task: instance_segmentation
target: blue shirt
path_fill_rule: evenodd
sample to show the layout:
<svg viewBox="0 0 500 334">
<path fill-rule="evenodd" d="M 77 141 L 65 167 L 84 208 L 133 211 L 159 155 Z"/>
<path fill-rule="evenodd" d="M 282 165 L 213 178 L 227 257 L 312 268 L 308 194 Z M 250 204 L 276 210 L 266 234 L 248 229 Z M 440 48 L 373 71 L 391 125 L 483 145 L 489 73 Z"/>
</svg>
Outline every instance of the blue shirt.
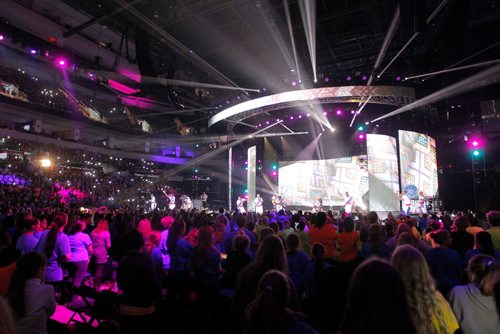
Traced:
<svg viewBox="0 0 500 334">
<path fill-rule="evenodd" d="M 32 234 L 24 233 L 18 239 L 16 245 L 16 249 L 20 251 L 23 255 L 30 252 L 34 251 L 37 244 L 39 240 Z"/>
<path fill-rule="evenodd" d="M 298 293 L 301 294 L 304 288 L 305 273 L 307 267 L 310 262 L 310 258 L 305 252 L 301 251 L 294 252 L 288 252 L 287 255 L 288 263 L 289 275 L 293 282 L 295 286 Z"/>
<path fill-rule="evenodd" d="M 54 251 L 47 260 L 47 266 L 45 272 L 44 280 L 47 282 L 55 282 L 63 280 L 63 272 L 58 259 L 61 257 L 71 253 L 71 250 L 68 236 L 62 232 L 58 232 L 58 234 Z M 36 248 L 37 251 L 44 254 L 44 249 L 48 234 L 51 230 L 45 230 L 42 234 Z"/>
<path fill-rule="evenodd" d="M 311 262 L 307 265 L 305 275 L 305 285 L 308 289 L 310 297 L 314 300 L 316 297 L 318 292 L 320 281 L 321 272 L 317 276 L 316 269 L 316 262 Z M 323 265 L 323 270 L 331 266 L 330 264 L 324 262 Z"/>
<path fill-rule="evenodd" d="M 389 248 L 384 244 L 379 250 L 374 250 L 372 244 L 369 242 L 365 242 L 362 247 L 360 254 L 361 257 L 365 259 L 375 255 L 388 259 L 391 256 Z"/>
<path fill-rule="evenodd" d="M 210 247 L 203 255 L 197 254 L 198 249 L 194 247 L 193 254 L 195 255 L 193 259 L 193 271 L 197 279 L 204 284 L 208 286 L 215 286 L 218 284 L 221 265 L 221 256 L 219 252 L 215 247 Z M 197 260 L 196 256 L 203 256 L 201 262 L 200 259 Z"/>
<path fill-rule="evenodd" d="M 89 254 L 87 249 L 92 243 L 92 242 L 88 234 L 82 232 L 78 232 L 75 234 L 69 236 L 69 239 L 71 251 L 71 257 L 69 262 L 80 262 L 89 261 Z"/>
<path fill-rule="evenodd" d="M 232 243 L 234 236 L 235 236 L 240 233 L 240 229 L 239 231 L 235 231 L 228 234 L 226 234 L 224 242 L 225 244 L 225 248 L 226 252 L 228 252 L 233 249 L 232 248 Z M 255 249 L 256 243 L 256 238 L 253 232 L 250 231 L 244 228 L 241 231 L 242 231 L 249 237 L 251 246 L 250 247 L 252 250 Z"/>
<path fill-rule="evenodd" d="M 445 291 L 460 283 L 461 274 L 463 263 L 461 256 L 458 252 L 449 248 L 445 248 L 437 247 L 439 248 L 434 248 L 428 251 L 427 256 L 428 264 L 437 283 L 438 288 Z"/>
<path fill-rule="evenodd" d="M 188 264 L 191 259 L 193 247 L 189 242 L 179 237 L 176 241 L 176 246 L 175 251 L 169 250 L 170 256 L 170 271 L 184 271 L 188 269 Z"/>
</svg>

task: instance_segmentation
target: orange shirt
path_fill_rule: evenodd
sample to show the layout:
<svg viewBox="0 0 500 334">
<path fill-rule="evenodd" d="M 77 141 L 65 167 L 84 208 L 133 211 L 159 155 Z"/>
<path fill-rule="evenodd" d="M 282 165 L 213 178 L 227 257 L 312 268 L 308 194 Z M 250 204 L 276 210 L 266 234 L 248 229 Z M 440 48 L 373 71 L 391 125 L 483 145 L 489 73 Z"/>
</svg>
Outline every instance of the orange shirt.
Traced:
<svg viewBox="0 0 500 334">
<path fill-rule="evenodd" d="M 351 261 L 357 258 L 358 254 L 357 246 L 357 242 L 359 237 L 358 233 L 354 231 L 351 232 L 343 232 L 339 234 L 338 233 L 337 242 L 339 245 L 341 253 L 340 254 L 340 262 L 346 262 Z"/>
<path fill-rule="evenodd" d="M 312 226 L 309 231 L 309 242 L 311 246 L 311 250 L 314 244 L 318 242 L 323 244 L 325 247 L 325 258 L 333 258 L 335 255 L 335 240 L 337 236 L 337 232 L 334 226 L 329 224 L 325 224 L 320 230 L 316 226 Z"/>
</svg>

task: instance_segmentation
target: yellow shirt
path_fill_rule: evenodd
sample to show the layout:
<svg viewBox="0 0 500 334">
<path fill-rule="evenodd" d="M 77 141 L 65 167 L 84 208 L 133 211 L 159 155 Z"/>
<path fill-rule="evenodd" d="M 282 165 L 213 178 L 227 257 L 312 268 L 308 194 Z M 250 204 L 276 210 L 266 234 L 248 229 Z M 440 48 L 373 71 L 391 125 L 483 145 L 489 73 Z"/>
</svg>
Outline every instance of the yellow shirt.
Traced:
<svg viewBox="0 0 500 334">
<path fill-rule="evenodd" d="M 453 334 L 459 327 L 458 322 L 449 304 L 440 292 L 436 291 L 436 299 L 443 318 L 443 320 L 445 327 L 444 329 L 441 329 L 438 319 L 434 313 L 432 320 L 433 325 L 437 329 L 438 333 L 447 334 Z"/>
</svg>

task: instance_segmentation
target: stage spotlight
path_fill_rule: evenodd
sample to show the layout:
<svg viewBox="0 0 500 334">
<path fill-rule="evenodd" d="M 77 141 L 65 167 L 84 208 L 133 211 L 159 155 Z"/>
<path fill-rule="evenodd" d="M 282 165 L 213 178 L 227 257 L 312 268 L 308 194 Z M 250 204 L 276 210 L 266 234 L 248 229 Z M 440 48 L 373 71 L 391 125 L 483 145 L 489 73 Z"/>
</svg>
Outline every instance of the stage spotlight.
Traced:
<svg viewBox="0 0 500 334">
<path fill-rule="evenodd" d="M 269 125 L 271 123 L 268 121 L 266 121 L 266 125 Z"/>
<path fill-rule="evenodd" d="M 363 75 L 361 79 L 363 80 L 361 81 L 366 81 L 367 80 L 367 76 L 365 75 Z"/>
<path fill-rule="evenodd" d="M 52 164 L 50 159 L 41 159 L 40 162 L 41 167 L 46 168 L 52 167 L 51 166 Z"/>
<path fill-rule="evenodd" d="M 57 58 L 56 60 L 56 64 L 60 67 L 65 67 L 66 65 L 66 60 L 62 58 Z"/>
<path fill-rule="evenodd" d="M 318 81 L 315 77 L 314 82 L 315 83 L 319 82 Z"/>
<path fill-rule="evenodd" d="M 472 141 L 472 146 L 474 147 L 478 147 L 480 145 L 479 140 L 476 139 Z"/>
<path fill-rule="evenodd" d="M 332 127 L 330 130 L 331 132 L 335 132 L 335 128 Z"/>
<path fill-rule="evenodd" d="M 342 115 L 342 109 L 341 111 L 340 109 L 336 111 L 336 113 L 338 116 Z"/>
<path fill-rule="evenodd" d="M 352 77 L 351 76 L 347 76 L 346 79 L 347 81 L 351 81 L 352 79 Z"/>
<path fill-rule="evenodd" d="M 5 37 L 3 36 L 5 35 L 0 34 L 0 41 L 3 41 Z"/>
<path fill-rule="evenodd" d="M 272 174 L 272 176 L 277 176 L 277 172 L 275 171 L 273 171 Z"/>
<path fill-rule="evenodd" d="M 331 80 L 330 79 L 329 77 L 325 77 L 324 80 L 325 83 L 327 83 Z"/>
<path fill-rule="evenodd" d="M 302 117 L 302 115 L 299 115 L 298 118 L 301 119 Z"/>
<path fill-rule="evenodd" d="M 274 170 L 277 170 L 278 166 L 277 163 L 272 163 L 271 167 L 273 171 Z"/>
<path fill-rule="evenodd" d="M 324 114 L 322 115 L 327 116 L 327 112 L 326 111 L 322 113 Z"/>
<path fill-rule="evenodd" d="M 295 118 L 292 116 L 290 116 L 290 120 L 293 120 Z"/>
<path fill-rule="evenodd" d="M 401 76 L 396 76 L 395 80 L 397 81 L 401 81 Z"/>
<path fill-rule="evenodd" d="M 357 131 L 363 131 L 364 130 L 364 126 L 360 125 L 360 127 L 359 125 L 357 129 L 359 130 Z"/>
<path fill-rule="evenodd" d="M 293 80 L 291 84 L 294 88 L 297 84 L 297 83 L 294 79 L 294 82 Z"/>
<path fill-rule="evenodd" d="M 33 55 L 34 55 L 38 52 L 34 49 L 30 49 L 30 53 Z"/>
<path fill-rule="evenodd" d="M 310 116 L 309 112 L 308 114 L 306 114 L 307 117 L 311 117 Z"/>
<path fill-rule="evenodd" d="M 363 134 L 359 134 L 358 137 L 359 140 L 363 140 L 365 137 L 365 135 Z"/>
<path fill-rule="evenodd" d="M 355 114 L 355 111 L 353 110 L 351 110 L 351 114 Z"/>
</svg>

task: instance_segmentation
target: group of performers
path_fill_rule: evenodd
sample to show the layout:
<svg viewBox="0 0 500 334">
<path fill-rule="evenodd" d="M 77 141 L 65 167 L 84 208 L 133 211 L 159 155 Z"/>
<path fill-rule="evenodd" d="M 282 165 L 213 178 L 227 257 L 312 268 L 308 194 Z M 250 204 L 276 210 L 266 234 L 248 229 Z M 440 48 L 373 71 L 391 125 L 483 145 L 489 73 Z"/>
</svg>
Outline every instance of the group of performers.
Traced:
<svg viewBox="0 0 500 334">
<path fill-rule="evenodd" d="M 174 210 L 176 207 L 176 197 L 173 191 L 168 192 L 168 193 L 164 190 L 162 190 L 165 198 L 168 204 L 167 206 L 169 210 Z M 193 205 L 192 201 L 190 197 L 185 194 L 179 197 L 180 203 L 180 209 L 188 211 L 192 209 Z M 151 211 L 155 210 L 158 206 L 155 195 L 151 191 L 150 196 L 149 204 Z M 202 205 L 205 209 L 208 205 L 208 196 L 205 191 L 200 197 Z"/>
<path fill-rule="evenodd" d="M 418 195 L 417 205 L 416 207 L 412 204 L 412 200 L 411 199 L 406 191 L 404 191 L 399 195 L 400 199 L 402 202 L 402 212 L 407 215 L 408 215 L 413 212 L 414 213 L 418 213 L 423 214 L 427 213 L 426 201 L 427 197 L 423 192 L 424 191 L 420 191 Z M 412 209 L 413 206 L 413 211 Z"/>
</svg>

